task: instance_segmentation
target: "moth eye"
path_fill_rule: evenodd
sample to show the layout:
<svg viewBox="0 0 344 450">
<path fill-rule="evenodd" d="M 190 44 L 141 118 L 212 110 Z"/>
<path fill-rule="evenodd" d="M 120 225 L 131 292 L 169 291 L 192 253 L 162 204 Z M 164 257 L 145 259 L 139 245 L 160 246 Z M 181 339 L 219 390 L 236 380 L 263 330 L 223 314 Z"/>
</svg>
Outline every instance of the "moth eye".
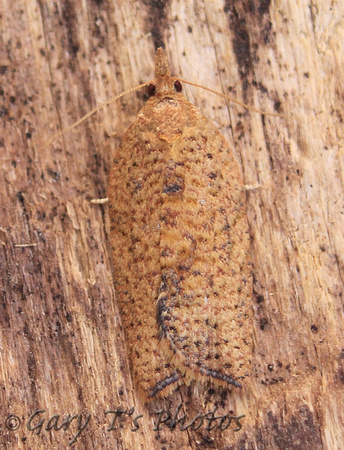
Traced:
<svg viewBox="0 0 344 450">
<path fill-rule="evenodd" d="M 174 87 L 176 92 L 181 92 L 182 90 L 182 85 L 179 80 L 176 80 L 174 83 Z"/>
<path fill-rule="evenodd" d="M 150 96 L 151 96 L 155 95 L 156 89 L 155 85 L 153 84 L 149 84 L 147 89 L 149 97 Z"/>
</svg>

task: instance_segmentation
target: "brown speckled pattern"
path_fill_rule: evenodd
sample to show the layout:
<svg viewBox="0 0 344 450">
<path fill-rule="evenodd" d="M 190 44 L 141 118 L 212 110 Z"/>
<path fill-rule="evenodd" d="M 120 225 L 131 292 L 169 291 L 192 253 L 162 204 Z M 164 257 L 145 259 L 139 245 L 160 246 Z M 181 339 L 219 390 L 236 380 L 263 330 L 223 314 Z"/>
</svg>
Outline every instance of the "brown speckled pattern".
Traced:
<svg viewBox="0 0 344 450">
<path fill-rule="evenodd" d="M 180 94 L 175 92 L 174 83 L 177 79 L 169 77 L 164 54 L 159 50 L 157 54 L 156 94 L 149 99 L 125 134 L 118 150 L 110 176 L 109 189 L 112 246 L 113 250 L 115 287 L 127 339 L 133 373 L 138 386 L 149 397 L 168 394 L 180 383 L 194 380 L 209 381 L 221 386 L 232 385 L 237 386 L 250 372 L 252 345 L 252 318 L 251 305 L 252 281 L 250 272 L 249 239 L 243 184 L 239 170 L 228 144 L 212 123 Z"/>
</svg>

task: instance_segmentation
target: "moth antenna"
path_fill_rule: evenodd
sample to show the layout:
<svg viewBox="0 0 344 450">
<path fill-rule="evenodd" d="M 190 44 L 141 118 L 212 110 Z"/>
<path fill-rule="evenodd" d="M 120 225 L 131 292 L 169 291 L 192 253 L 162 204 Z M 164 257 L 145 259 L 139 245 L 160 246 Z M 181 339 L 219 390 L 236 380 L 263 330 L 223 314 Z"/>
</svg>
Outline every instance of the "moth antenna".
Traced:
<svg viewBox="0 0 344 450">
<path fill-rule="evenodd" d="M 93 109 L 81 118 L 75 122 L 73 124 L 62 130 L 53 135 L 51 139 L 47 142 L 49 146 L 53 141 L 62 136 L 77 126 L 92 115 L 97 112 L 104 107 L 117 100 L 123 96 L 130 93 L 140 89 L 152 82 L 150 81 L 145 83 L 125 91 L 118 95 L 111 98 Z"/>
<path fill-rule="evenodd" d="M 235 103 L 251 111 L 259 113 L 263 115 L 286 118 L 290 118 L 291 116 L 283 114 L 266 112 L 255 108 L 251 106 L 249 106 L 242 102 L 233 98 L 233 97 L 226 95 L 211 89 L 199 84 L 186 81 L 187 80 L 180 79 L 178 78 L 180 82 L 193 86 L 198 87 L 217 95 L 226 99 L 233 103 Z"/>
</svg>

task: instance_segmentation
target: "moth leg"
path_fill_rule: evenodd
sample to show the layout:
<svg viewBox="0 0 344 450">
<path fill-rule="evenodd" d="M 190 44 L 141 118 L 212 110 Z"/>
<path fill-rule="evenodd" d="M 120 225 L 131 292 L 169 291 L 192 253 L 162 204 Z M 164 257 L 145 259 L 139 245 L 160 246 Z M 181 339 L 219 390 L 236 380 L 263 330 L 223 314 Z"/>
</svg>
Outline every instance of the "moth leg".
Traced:
<svg viewBox="0 0 344 450">
<path fill-rule="evenodd" d="M 226 375 L 216 370 L 207 367 L 202 365 L 200 369 L 200 374 L 204 375 L 205 376 L 213 378 L 216 380 L 223 381 L 236 387 L 241 388 L 242 388 L 242 384 L 235 380 L 229 375 Z"/>
<path fill-rule="evenodd" d="M 146 397 L 151 398 L 158 396 L 164 397 L 170 394 L 181 382 L 181 377 L 178 371 L 169 363 L 160 347 L 160 343 L 157 338 L 147 341 L 144 345 L 140 345 L 140 351 L 134 348 L 131 360 L 132 361 L 134 378 L 140 390 L 145 393 Z"/>
<path fill-rule="evenodd" d="M 171 384 L 172 385 L 180 380 L 180 376 L 176 369 L 172 374 L 172 375 L 156 383 L 155 387 L 148 392 L 148 397 L 150 398 L 155 396 L 160 393 L 165 389 L 170 386 L 173 390 L 174 389 L 174 385 L 172 388 Z"/>
<path fill-rule="evenodd" d="M 171 362 L 169 357 L 166 353 L 158 337 L 158 328 L 156 324 L 156 320 L 149 304 L 137 309 L 135 314 L 126 315 L 124 311 L 123 317 L 125 325 L 133 376 L 136 384 L 145 398 L 151 398 L 157 396 L 164 397 L 170 394 L 181 382 L 181 377 L 179 373 Z M 155 307 L 153 301 L 151 306 Z"/>
</svg>

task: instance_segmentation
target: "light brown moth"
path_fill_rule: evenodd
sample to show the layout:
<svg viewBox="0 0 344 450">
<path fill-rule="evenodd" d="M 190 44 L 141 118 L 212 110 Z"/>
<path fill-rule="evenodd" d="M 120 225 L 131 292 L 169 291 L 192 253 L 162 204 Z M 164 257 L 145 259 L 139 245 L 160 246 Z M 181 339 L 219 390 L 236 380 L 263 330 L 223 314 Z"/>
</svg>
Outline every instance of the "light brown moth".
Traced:
<svg viewBox="0 0 344 450">
<path fill-rule="evenodd" d="M 133 374 L 139 388 L 149 398 L 169 395 L 180 383 L 190 384 L 192 380 L 204 382 L 210 381 L 216 385 L 241 387 L 241 383 L 250 373 L 252 346 L 252 282 L 249 250 L 250 243 L 245 205 L 245 194 L 240 171 L 228 144 L 215 126 L 187 101 L 183 94 L 181 80 L 171 77 L 167 59 L 162 49 L 157 49 L 155 71 L 156 79 L 147 87 L 151 96 L 123 137 L 111 170 L 108 194 L 109 198 L 115 287 L 126 336 Z"/>
</svg>

